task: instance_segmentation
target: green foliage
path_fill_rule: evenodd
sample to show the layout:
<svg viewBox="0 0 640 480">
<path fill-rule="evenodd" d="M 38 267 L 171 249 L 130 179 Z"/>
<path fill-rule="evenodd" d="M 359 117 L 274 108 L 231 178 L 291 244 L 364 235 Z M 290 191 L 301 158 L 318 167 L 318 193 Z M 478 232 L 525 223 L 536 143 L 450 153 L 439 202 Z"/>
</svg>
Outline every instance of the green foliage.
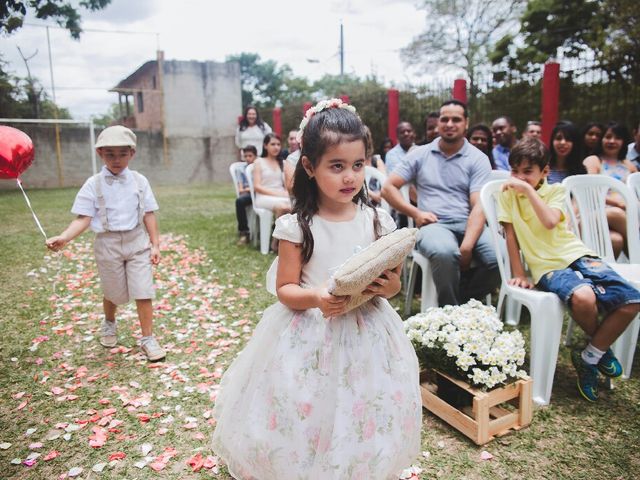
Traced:
<svg viewBox="0 0 640 480">
<path fill-rule="evenodd" d="M 58 107 L 48 98 L 37 79 L 23 79 L 14 75 L 7 70 L 7 65 L 0 56 L 0 111 L 5 118 L 54 118 L 57 112 L 57 118 L 62 119 L 70 119 L 71 115 L 67 109 Z"/>
<path fill-rule="evenodd" d="M 79 39 L 82 32 L 80 24 L 81 17 L 78 11 L 78 7 L 67 1 L 63 0 L 29 0 L 25 1 L 17 0 L 6 0 L 0 3 L 0 34 L 10 34 L 17 30 L 23 26 L 24 18 L 28 11 L 32 11 L 36 18 L 44 20 L 50 18 L 54 19 L 58 25 L 68 30 L 72 38 Z M 81 8 L 91 11 L 96 11 L 105 8 L 112 0 L 83 0 L 79 2 L 73 2 Z"/>
<path fill-rule="evenodd" d="M 119 121 L 121 117 L 119 109 L 119 105 L 117 103 L 113 103 L 105 113 L 93 117 L 94 124 L 99 127 L 107 127 L 112 125 Z"/>
<path fill-rule="evenodd" d="M 496 45 L 490 56 L 491 61 L 495 64 L 502 64 L 511 70 L 530 71 L 537 68 L 550 58 L 561 55 L 567 57 L 578 57 L 585 54 L 594 58 L 600 67 L 614 78 L 640 79 L 640 11 L 636 0 L 530 0 L 522 17 L 519 41 L 520 46 L 516 48 L 514 36 L 504 36 Z"/>
</svg>

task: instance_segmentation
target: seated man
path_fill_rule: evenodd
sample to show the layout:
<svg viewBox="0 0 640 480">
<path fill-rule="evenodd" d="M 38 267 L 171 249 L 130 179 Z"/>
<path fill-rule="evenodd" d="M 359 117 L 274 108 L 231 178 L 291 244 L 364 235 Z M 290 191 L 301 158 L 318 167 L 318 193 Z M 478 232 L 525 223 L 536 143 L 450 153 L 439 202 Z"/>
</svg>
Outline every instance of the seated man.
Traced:
<svg viewBox="0 0 640 480">
<path fill-rule="evenodd" d="M 465 137 L 468 121 L 466 105 L 456 100 L 449 100 L 441 105 L 438 126 L 439 140 L 416 148 L 399 164 L 384 184 L 382 194 L 392 207 L 413 218 L 420 231 L 417 249 L 429 259 L 438 296 L 439 306 L 460 304 L 471 298 L 479 298 L 493 291 L 500 284 L 496 258 L 479 200 L 479 192 L 490 176 L 491 168 L 486 155 L 468 143 Z M 415 181 L 417 186 L 418 203 L 417 207 L 405 202 L 399 190 L 404 184 Z M 473 257 L 479 265 L 476 269 L 469 269 Z"/>
</svg>

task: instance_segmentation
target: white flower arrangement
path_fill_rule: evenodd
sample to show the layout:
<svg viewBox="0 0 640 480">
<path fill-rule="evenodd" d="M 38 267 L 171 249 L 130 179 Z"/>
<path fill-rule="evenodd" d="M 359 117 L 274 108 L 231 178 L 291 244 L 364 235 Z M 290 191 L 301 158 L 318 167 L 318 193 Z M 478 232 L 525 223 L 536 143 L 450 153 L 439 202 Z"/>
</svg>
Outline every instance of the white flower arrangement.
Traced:
<svg viewBox="0 0 640 480">
<path fill-rule="evenodd" d="M 483 304 L 475 299 L 459 306 L 446 306 L 442 308 L 431 308 L 406 320 L 405 329 L 424 367 L 435 368 L 464 379 L 477 387 L 490 389 L 518 378 L 523 378 L 527 376 L 526 372 L 519 368 L 523 365 L 525 357 L 524 339 L 519 331 L 505 332 L 494 308 Z"/>
<path fill-rule="evenodd" d="M 355 113 L 356 113 L 355 107 L 337 98 L 333 98 L 326 100 L 319 101 L 315 106 L 309 108 L 306 112 L 299 126 L 297 137 L 298 142 L 301 143 L 304 130 L 310 119 L 315 114 L 327 109 L 334 108 L 343 108 Z"/>
</svg>

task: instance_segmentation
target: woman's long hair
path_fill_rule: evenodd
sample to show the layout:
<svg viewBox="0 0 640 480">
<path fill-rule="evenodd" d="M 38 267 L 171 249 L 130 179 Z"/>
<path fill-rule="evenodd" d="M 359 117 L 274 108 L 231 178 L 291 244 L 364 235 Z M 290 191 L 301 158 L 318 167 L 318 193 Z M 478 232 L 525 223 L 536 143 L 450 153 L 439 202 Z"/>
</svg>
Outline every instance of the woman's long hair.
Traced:
<svg viewBox="0 0 640 480">
<path fill-rule="evenodd" d="M 249 110 L 254 110 L 256 113 L 256 120 L 255 125 L 258 126 L 264 133 L 265 126 L 256 107 L 250 105 L 245 108 L 242 119 L 240 120 L 239 127 L 240 131 L 246 130 L 249 126 L 247 119 L 247 114 Z"/>
<path fill-rule="evenodd" d="M 619 160 L 624 160 L 626 157 L 628 144 L 631 142 L 632 138 L 631 134 L 628 128 L 624 125 L 614 121 L 610 121 L 607 125 L 603 132 L 603 136 L 601 140 L 601 143 L 609 130 L 611 130 L 614 135 L 622 140 L 622 145 L 618 153 L 617 158 Z"/>
<path fill-rule="evenodd" d="M 467 140 L 469 140 L 474 132 L 478 130 L 484 132 L 487 136 L 487 152 L 482 152 L 487 155 L 488 159 L 489 159 L 492 170 L 496 169 L 495 161 L 493 157 L 493 135 L 491 129 L 487 125 L 483 124 L 476 124 L 469 129 L 467 135 Z"/>
<path fill-rule="evenodd" d="M 586 124 L 581 133 L 580 140 L 580 144 L 582 149 L 582 153 L 586 156 L 594 155 L 599 156 L 601 152 L 601 142 L 606 130 L 603 124 L 597 122 L 591 121 Z M 594 127 L 598 128 L 601 132 L 601 136 L 599 141 L 594 149 L 590 149 L 586 144 L 584 139 L 588 131 Z"/>
<path fill-rule="evenodd" d="M 366 134 L 363 123 L 355 113 L 343 108 L 328 108 L 312 116 L 304 130 L 302 138 L 301 157 L 295 168 L 292 193 L 293 197 L 293 204 L 292 213 L 296 215 L 303 234 L 302 249 L 302 264 L 308 263 L 313 253 L 314 247 L 314 241 L 310 226 L 314 215 L 318 213 L 319 193 L 317 184 L 314 178 L 310 178 L 303 166 L 303 157 L 307 158 L 311 164 L 315 168 L 328 148 L 343 142 L 361 141 L 366 146 Z M 380 224 L 377 212 L 369 199 L 364 182 L 362 188 L 353 198 L 354 204 L 363 204 L 374 209 L 374 231 L 377 239 L 380 235 Z"/>
<path fill-rule="evenodd" d="M 557 154 L 553 146 L 553 142 L 558 133 L 562 133 L 566 140 L 572 142 L 572 148 L 565 160 L 564 167 L 568 175 L 586 174 L 587 172 L 583 164 L 584 157 L 583 152 L 583 139 L 584 135 L 581 135 L 577 127 L 571 121 L 561 121 L 556 124 L 551 133 L 550 164 L 551 169 L 557 169 L 558 158 Z"/>
</svg>

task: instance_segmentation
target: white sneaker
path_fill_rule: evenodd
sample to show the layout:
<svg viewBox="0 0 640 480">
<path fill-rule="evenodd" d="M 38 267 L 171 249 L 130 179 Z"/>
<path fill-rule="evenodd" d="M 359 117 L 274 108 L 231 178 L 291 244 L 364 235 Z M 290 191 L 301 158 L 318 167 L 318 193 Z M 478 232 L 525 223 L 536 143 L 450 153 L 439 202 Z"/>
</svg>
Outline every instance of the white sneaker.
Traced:
<svg viewBox="0 0 640 480">
<path fill-rule="evenodd" d="M 105 347 L 110 348 L 115 347 L 117 344 L 116 321 L 111 322 L 103 319 L 101 326 L 100 333 L 100 344 Z"/>
<path fill-rule="evenodd" d="M 166 357 L 166 353 L 164 349 L 160 346 L 154 336 L 141 340 L 140 347 L 147 357 L 150 362 L 160 361 Z"/>
</svg>

